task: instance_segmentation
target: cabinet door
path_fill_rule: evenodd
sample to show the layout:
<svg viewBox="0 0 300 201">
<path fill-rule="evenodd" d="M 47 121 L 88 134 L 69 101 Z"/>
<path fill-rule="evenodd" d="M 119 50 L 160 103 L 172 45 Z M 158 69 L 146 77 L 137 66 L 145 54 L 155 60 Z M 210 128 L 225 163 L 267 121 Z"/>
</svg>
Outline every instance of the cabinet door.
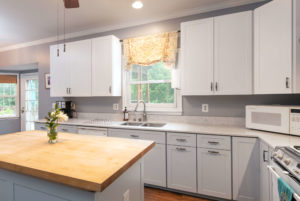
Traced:
<svg viewBox="0 0 300 201">
<path fill-rule="evenodd" d="M 121 48 L 119 40 L 115 37 L 111 36 L 96 38 L 92 40 L 92 48 L 93 52 L 92 61 L 92 96 L 121 96 Z"/>
<path fill-rule="evenodd" d="M 68 92 L 67 90 L 70 86 L 70 73 L 66 65 L 66 54 L 63 50 L 63 46 L 61 43 L 60 45 L 56 45 L 50 46 L 50 68 L 51 82 L 51 86 L 50 93 L 51 97 L 64 97 L 68 96 Z M 59 49 L 59 55 L 57 55 L 57 49 Z"/>
<path fill-rule="evenodd" d="M 292 0 L 274 0 L 254 10 L 255 47 L 254 82 L 255 89 L 254 90 L 256 94 L 278 94 L 291 93 L 292 84 L 291 80 L 292 72 L 292 35 L 293 37 L 292 28 L 292 12 L 293 14 L 292 5 Z"/>
<path fill-rule="evenodd" d="M 173 189 L 196 193 L 197 191 L 197 187 L 196 160 L 196 148 L 175 146 L 169 145 L 168 144 L 167 157 L 167 173 L 168 177 L 167 178 L 167 183 L 168 181 L 167 187 Z"/>
<path fill-rule="evenodd" d="M 233 137 L 232 149 L 233 161 L 233 166 L 232 170 L 233 174 L 233 200 L 246 201 L 255 201 L 259 200 L 259 174 L 260 176 L 259 170 L 260 166 L 259 165 L 259 146 L 258 142 L 256 138 Z"/>
<path fill-rule="evenodd" d="M 81 41 L 78 41 L 66 44 L 66 65 L 68 69 L 68 73 L 70 74 L 70 95 L 68 95 L 74 97 L 87 96 L 91 96 L 91 75 L 92 57 L 91 48 L 92 50 L 91 44 L 91 40 L 85 40 Z"/>
<path fill-rule="evenodd" d="M 260 200 L 263 201 L 269 201 L 270 199 L 269 195 L 270 191 L 269 187 L 269 174 L 267 166 L 271 163 L 269 161 L 270 155 L 269 148 L 265 143 L 261 142 L 260 143 Z"/>
<path fill-rule="evenodd" d="M 252 58 L 252 40 L 253 36 L 252 27 L 252 11 L 244 12 L 221 16 L 214 19 L 214 48 L 215 90 L 215 94 L 222 95 L 252 94 Z"/>
<path fill-rule="evenodd" d="M 145 155 L 144 160 L 144 183 L 158 186 L 162 187 L 166 187 L 166 145 L 158 144 L 156 144 L 154 148 L 148 153 Z"/>
<path fill-rule="evenodd" d="M 181 62 L 182 68 L 182 95 L 209 95 L 213 94 L 212 85 L 213 81 L 213 17 L 208 19 L 199 20 L 195 21 L 187 22 L 181 24 L 181 52 L 182 58 Z"/>
<path fill-rule="evenodd" d="M 231 179 L 231 151 L 215 150 L 211 149 L 197 148 L 198 166 L 198 193 L 200 194 L 217 197 L 219 198 L 230 199 L 232 198 Z"/>
</svg>

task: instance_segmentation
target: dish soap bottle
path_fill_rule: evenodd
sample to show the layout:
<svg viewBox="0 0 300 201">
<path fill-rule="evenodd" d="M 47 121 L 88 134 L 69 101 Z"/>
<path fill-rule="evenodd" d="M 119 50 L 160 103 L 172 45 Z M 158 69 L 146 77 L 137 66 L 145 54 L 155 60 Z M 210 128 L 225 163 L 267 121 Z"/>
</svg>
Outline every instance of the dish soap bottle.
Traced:
<svg viewBox="0 0 300 201">
<path fill-rule="evenodd" d="M 126 106 L 123 112 L 124 116 L 123 114 L 123 121 L 128 121 L 129 119 L 129 113 L 127 109 L 127 108 Z"/>
</svg>

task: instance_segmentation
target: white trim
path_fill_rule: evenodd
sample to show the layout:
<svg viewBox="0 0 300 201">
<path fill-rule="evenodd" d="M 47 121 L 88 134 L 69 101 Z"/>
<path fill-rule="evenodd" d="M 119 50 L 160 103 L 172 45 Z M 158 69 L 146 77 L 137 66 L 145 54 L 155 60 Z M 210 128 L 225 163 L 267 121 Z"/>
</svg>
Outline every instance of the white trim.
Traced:
<svg viewBox="0 0 300 201">
<path fill-rule="evenodd" d="M 117 25 L 94 28 L 95 29 L 89 29 L 82 31 L 66 34 L 66 39 L 76 38 L 77 37 L 95 34 L 103 32 L 111 31 L 119 29 L 127 28 L 161 21 L 166 20 L 183 17 L 191 15 L 199 14 L 212 11 L 217 10 L 244 5 L 252 3 L 262 2 L 267 0 L 238 0 L 240 1 L 233 0 L 229 0 L 212 6 L 201 7 L 190 9 L 184 10 L 175 14 L 168 15 L 160 17 L 156 17 L 136 22 L 119 24 Z M 0 48 L 0 52 L 3 52 L 23 48 L 38 45 L 49 43 L 57 41 L 57 36 L 52 36 L 54 37 L 50 37 L 42 39 L 29 42 L 21 43 L 5 47 Z M 62 35 L 59 37 L 62 38 Z"/>
</svg>

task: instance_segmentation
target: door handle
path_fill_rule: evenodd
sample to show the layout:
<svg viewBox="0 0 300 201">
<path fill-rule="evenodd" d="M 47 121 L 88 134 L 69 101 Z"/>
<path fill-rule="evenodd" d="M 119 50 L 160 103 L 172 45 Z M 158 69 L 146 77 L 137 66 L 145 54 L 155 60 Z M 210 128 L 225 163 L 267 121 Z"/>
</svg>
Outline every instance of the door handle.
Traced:
<svg viewBox="0 0 300 201">
<path fill-rule="evenodd" d="M 23 107 L 22 106 L 21 113 L 23 114 L 25 112 L 25 108 Z"/>
<path fill-rule="evenodd" d="M 218 83 L 217 81 L 215 84 L 215 89 L 217 92 L 219 88 Z"/>
<path fill-rule="evenodd" d="M 288 77 L 286 77 L 286 88 L 290 88 L 290 78 Z"/>
<path fill-rule="evenodd" d="M 264 150 L 263 153 L 263 162 L 269 162 L 269 160 L 266 160 L 265 154 L 269 152 Z"/>
</svg>

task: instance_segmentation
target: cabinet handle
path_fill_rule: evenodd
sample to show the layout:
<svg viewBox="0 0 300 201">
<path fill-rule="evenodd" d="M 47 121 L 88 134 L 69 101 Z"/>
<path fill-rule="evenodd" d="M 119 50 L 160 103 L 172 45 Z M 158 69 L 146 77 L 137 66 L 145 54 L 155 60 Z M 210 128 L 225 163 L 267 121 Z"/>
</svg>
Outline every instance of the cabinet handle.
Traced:
<svg viewBox="0 0 300 201">
<path fill-rule="evenodd" d="M 186 142 L 188 140 L 184 139 L 176 139 L 176 141 L 181 142 Z"/>
<path fill-rule="evenodd" d="M 69 94 L 68 88 L 66 88 L 66 93 Z"/>
<path fill-rule="evenodd" d="M 216 82 L 215 85 L 215 89 L 217 92 L 219 87 L 218 86 L 218 82 Z"/>
<path fill-rule="evenodd" d="M 59 49 L 57 49 L 57 57 L 59 57 L 60 56 L 59 51 Z"/>
<path fill-rule="evenodd" d="M 186 151 L 186 148 L 178 147 L 177 146 L 176 150 L 181 151 Z"/>
<path fill-rule="evenodd" d="M 137 135 L 129 135 L 133 138 L 139 138 L 139 136 Z"/>
<path fill-rule="evenodd" d="M 263 162 L 268 162 L 270 161 L 266 160 L 265 154 L 269 152 L 264 150 L 263 153 Z"/>
<path fill-rule="evenodd" d="M 217 151 L 208 151 L 208 153 L 213 154 L 219 154 L 219 152 Z"/>
<path fill-rule="evenodd" d="M 214 85 L 212 81 L 211 83 L 211 91 L 215 90 L 214 89 Z"/>
<path fill-rule="evenodd" d="M 63 131 L 68 132 L 68 129 L 60 129 Z"/>
<path fill-rule="evenodd" d="M 40 127 L 41 130 L 46 130 L 46 128 L 44 127 Z"/>
<path fill-rule="evenodd" d="M 69 88 L 69 94 L 71 94 L 71 88 Z"/>
<path fill-rule="evenodd" d="M 209 145 L 210 144 L 216 145 L 220 143 L 219 142 L 213 141 L 208 141 Z"/>
<path fill-rule="evenodd" d="M 286 88 L 290 88 L 289 77 L 286 77 Z"/>
<path fill-rule="evenodd" d="M 112 91 L 112 87 L 110 86 L 109 86 L 109 91 L 110 95 Z"/>
</svg>

